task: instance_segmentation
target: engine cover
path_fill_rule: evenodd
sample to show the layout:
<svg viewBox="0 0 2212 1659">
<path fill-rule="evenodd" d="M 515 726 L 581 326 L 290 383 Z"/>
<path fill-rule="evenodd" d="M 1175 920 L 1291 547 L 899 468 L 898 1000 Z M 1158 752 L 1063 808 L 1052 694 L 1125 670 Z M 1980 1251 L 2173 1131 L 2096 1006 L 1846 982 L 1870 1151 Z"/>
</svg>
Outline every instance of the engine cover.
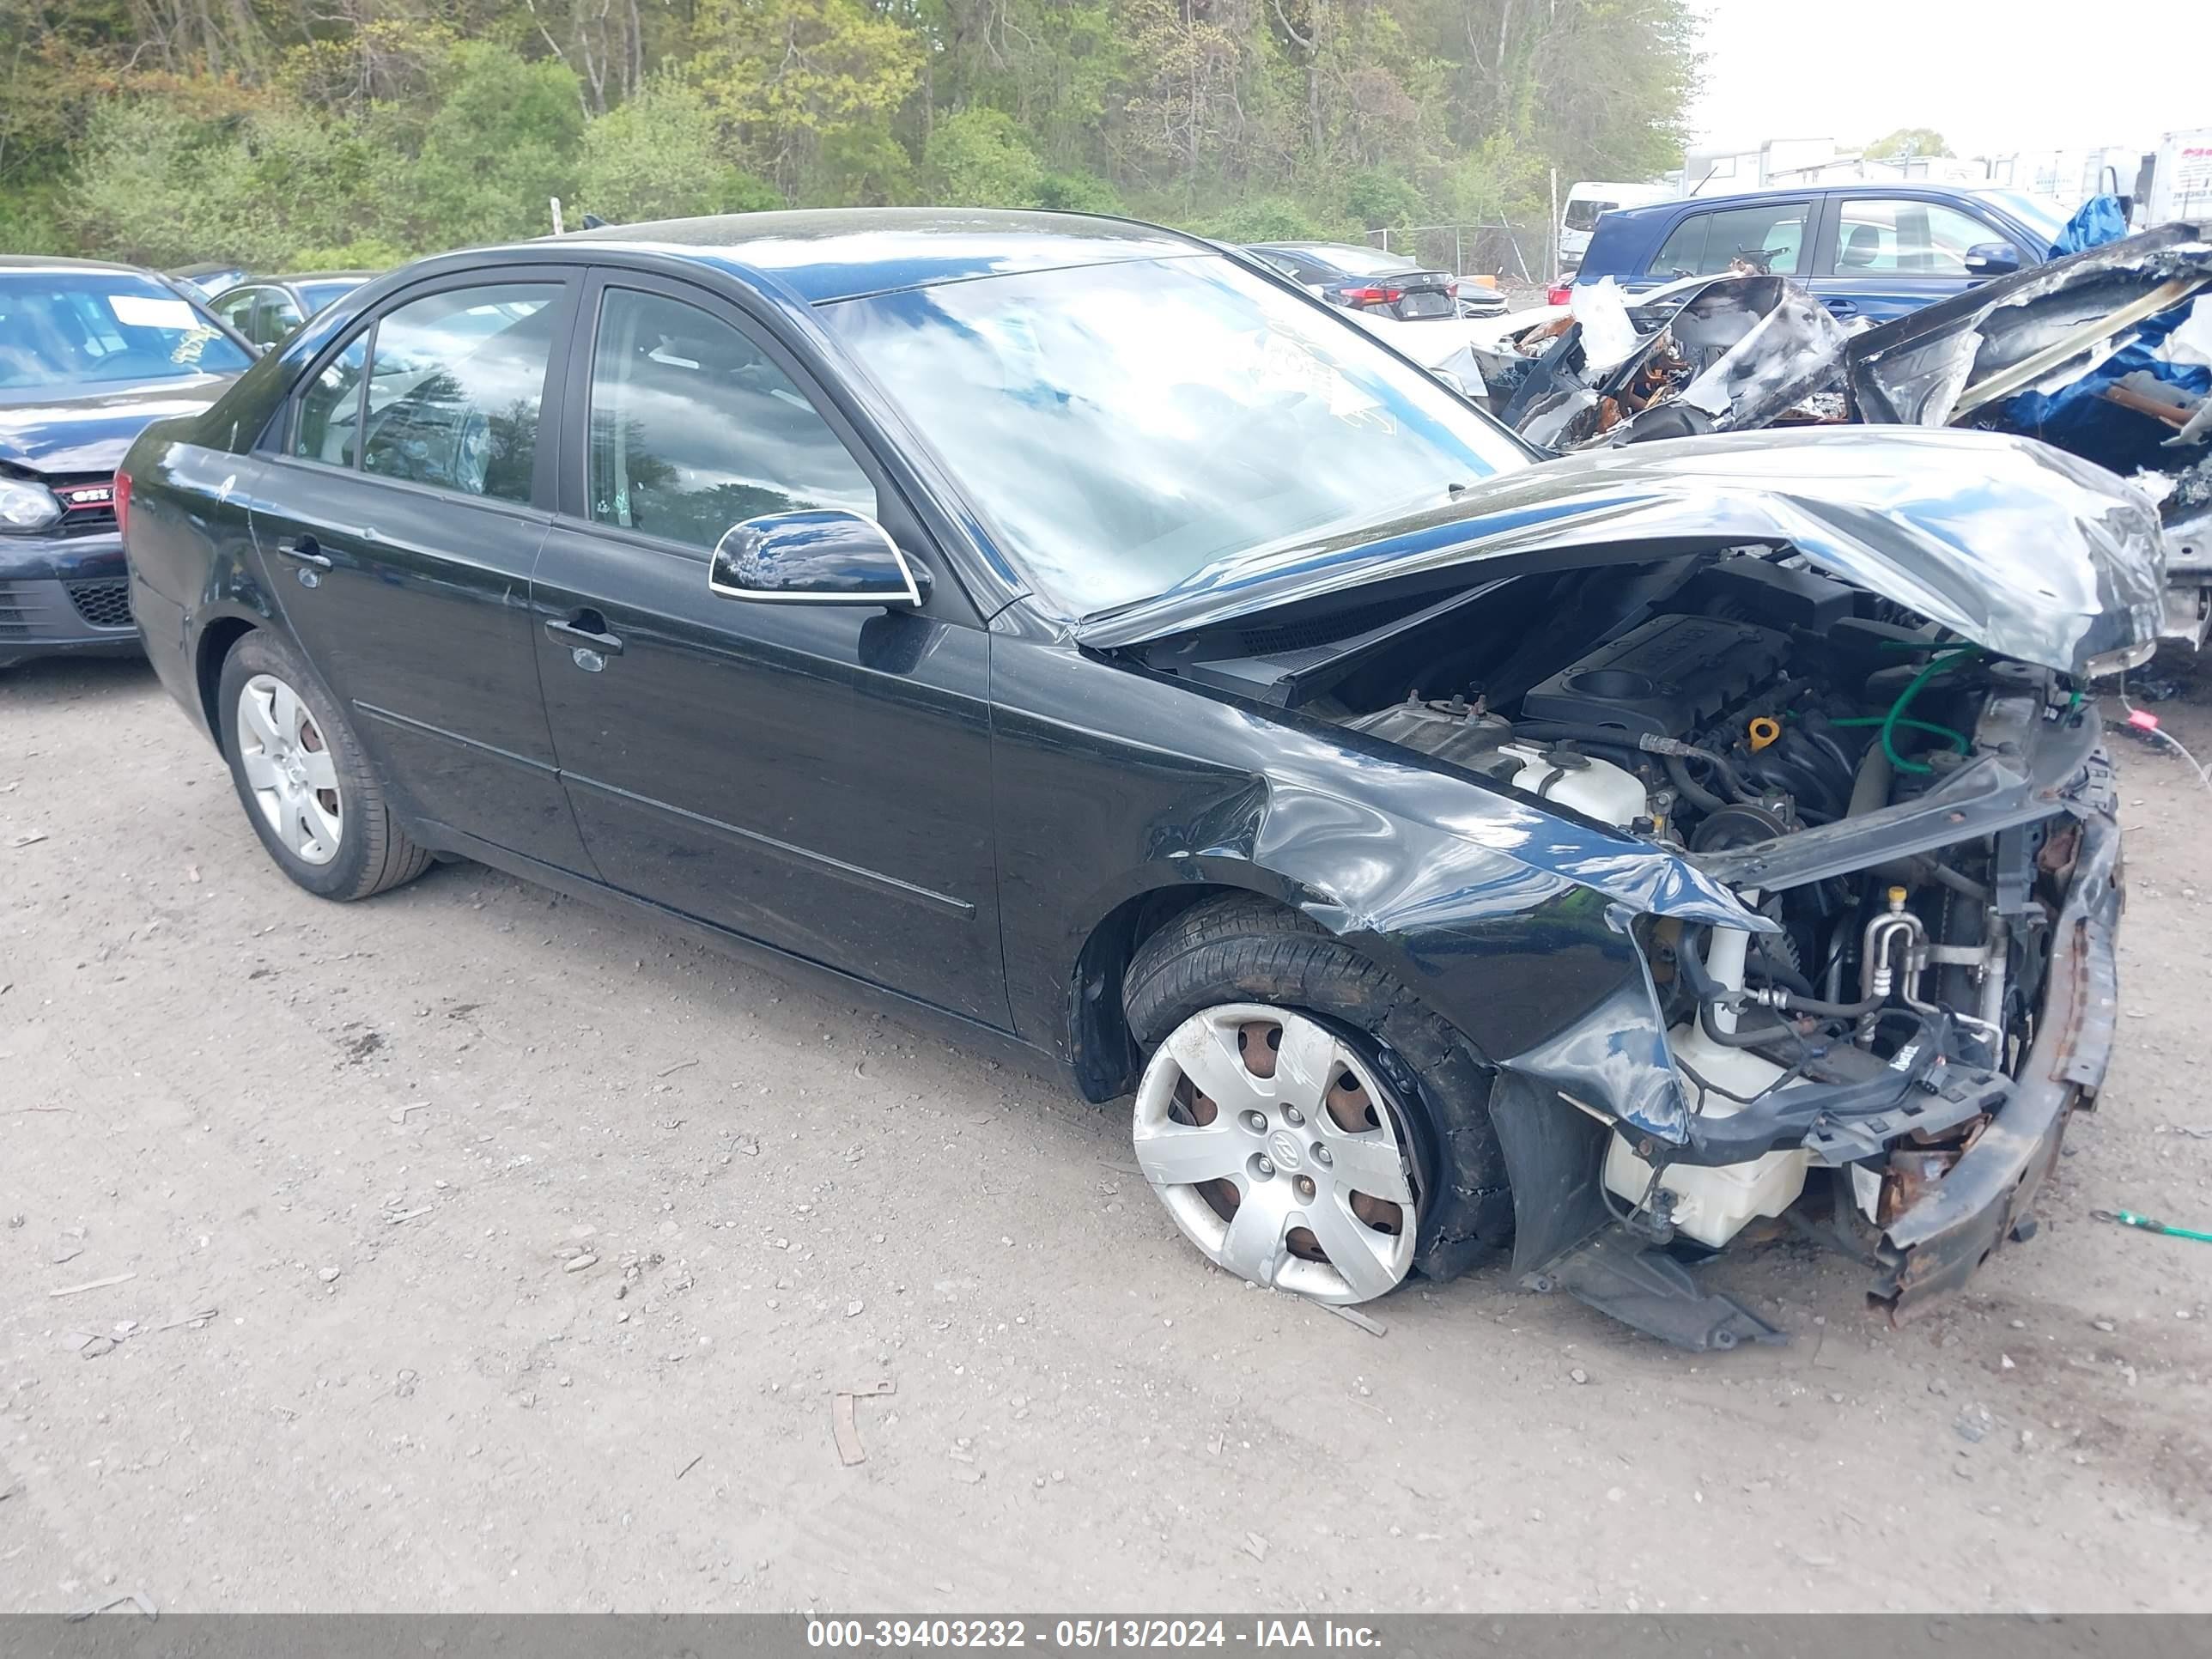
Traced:
<svg viewBox="0 0 2212 1659">
<path fill-rule="evenodd" d="M 1671 615 L 1654 618 L 1538 684 L 1523 699 L 1524 719 L 1615 727 L 1632 734 L 1680 738 L 1709 722 L 1776 678 L 1790 648 L 1786 635 L 1754 625 L 1697 616 Z"/>
</svg>

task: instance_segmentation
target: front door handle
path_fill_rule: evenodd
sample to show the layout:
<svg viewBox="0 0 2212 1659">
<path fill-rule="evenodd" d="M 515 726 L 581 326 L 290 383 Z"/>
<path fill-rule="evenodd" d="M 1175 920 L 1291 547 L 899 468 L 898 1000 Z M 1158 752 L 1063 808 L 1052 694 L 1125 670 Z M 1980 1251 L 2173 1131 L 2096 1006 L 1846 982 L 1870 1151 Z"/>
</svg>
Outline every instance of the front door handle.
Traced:
<svg viewBox="0 0 2212 1659">
<path fill-rule="evenodd" d="M 332 568 L 332 560 L 320 551 L 316 538 L 311 533 L 278 538 L 275 546 L 279 554 L 299 563 L 325 570 Z"/>
<path fill-rule="evenodd" d="M 568 647 L 583 648 L 607 657 L 622 654 L 623 641 L 607 630 L 605 620 L 597 611 L 585 610 L 567 619 L 551 618 L 545 623 L 546 634 L 557 642 Z"/>
<path fill-rule="evenodd" d="M 1857 314 L 1858 308 L 1853 301 L 1842 298 L 1831 298 L 1823 301 L 1834 315 L 1840 318 L 1848 318 Z"/>
</svg>

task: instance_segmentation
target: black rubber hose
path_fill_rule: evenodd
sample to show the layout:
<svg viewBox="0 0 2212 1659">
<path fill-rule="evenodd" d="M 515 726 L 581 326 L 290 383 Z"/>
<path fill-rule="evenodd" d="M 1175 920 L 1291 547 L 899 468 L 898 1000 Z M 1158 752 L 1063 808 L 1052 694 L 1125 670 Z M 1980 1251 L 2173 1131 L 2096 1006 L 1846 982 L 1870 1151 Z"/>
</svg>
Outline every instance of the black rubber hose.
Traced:
<svg viewBox="0 0 2212 1659">
<path fill-rule="evenodd" d="M 1778 1020 L 1747 1036 L 1744 1033 L 1721 1031 L 1712 1016 L 1720 988 L 1710 976 L 1701 959 L 1686 944 L 1676 952 L 1676 964 L 1692 987 L 1698 1005 L 1700 1026 L 1708 1038 L 1724 1046 L 1741 1048 L 1758 1046 L 1779 1036 L 1802 1039 L 1786 1021 Z M 1881 1007 L 1884 999 L 1869 999 L 1856 1004 L 1831 1003 L 1798 995 L 1792 990 L 1786 1012 L 1804 1012 L 1823 1019 L 1853 1019 Z"/>
<path fill-rule="evenodd" d="M 1855 1018 L 1882 1007 L 1884 999 L 1872 997 L 1853 1004 L 1832 1003 L 1799 995 L 1792 990 L 1786 1012 L 1804 1012 L 1825 1018 Z"/>
<path fill-rule="evenodd" d="M 1766 936 L 1754 936 L 1751 946 L 1759 959 L 1748 966 L 1771 983 L 1781 985 L 1796 995 L 1809 998 L 1814 994 L 1812 984 L 1795 966 L 1786 961 L 1778 960 L 1770 951 Z"/>
<path fill-rule="evenodd" d="M 1676 964 L 1690 984 L 1698 1004 L 1699 1026 L 1709 1040 L 1725 1047 L 1747 1048 L 1759 1046 L 1782 1037 L 1796 1038 L 1799 1035 L 1784 1022 L 1777 1020 L 1752 1032 L 1721 1030 L 1714 1018 L 1715 1000 L 1720 992 L 1694 949 L 1685 940 L 1676 953 Z"/>
<path fill-rule="evenodd" d="M 1571 741 L 1598 744 L 1633 751 L 1638 749 L 1638 733 L 1620 727 L 1547 720 L 1517 720 L 1511 722 L 1514 737 L 1541 741 Z"/>
<path fill-rule="evenodd" d="M 1668 753 L 1662 757 L 1667 774 L 1680 794 L 1705 811 L 1713 812 L 1725 809 L 1731 804 L 1698 783 L 1689 772 L 1684 757 Z"/>
</svg>

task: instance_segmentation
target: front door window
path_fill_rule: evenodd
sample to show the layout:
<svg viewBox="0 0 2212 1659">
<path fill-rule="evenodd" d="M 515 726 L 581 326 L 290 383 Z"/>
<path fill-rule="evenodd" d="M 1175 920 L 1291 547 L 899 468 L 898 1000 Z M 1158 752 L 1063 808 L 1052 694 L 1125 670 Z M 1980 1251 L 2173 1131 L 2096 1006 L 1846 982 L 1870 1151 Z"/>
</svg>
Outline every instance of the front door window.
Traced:
<svg viewBox="0 0 2212 1659">
<path fill-rule="evenodd" d="M 711 550 L 732 526 L 751 517 L 809 507 L 837 507 L 877 515 L 877 492 L 831 427 L 769 356 L 738 330 L 693 306 L 655 295 L 617 288 L 605 294 L 595 353 L 590 414 L 590 512 L 595 520 Z"/>
</svg>

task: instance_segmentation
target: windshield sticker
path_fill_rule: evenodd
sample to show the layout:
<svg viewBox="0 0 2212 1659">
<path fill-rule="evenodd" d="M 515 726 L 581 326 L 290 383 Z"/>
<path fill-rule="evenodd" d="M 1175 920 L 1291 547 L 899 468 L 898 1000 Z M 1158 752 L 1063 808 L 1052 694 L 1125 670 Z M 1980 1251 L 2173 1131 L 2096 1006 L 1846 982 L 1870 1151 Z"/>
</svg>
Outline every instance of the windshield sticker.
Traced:
<svg viewBox="0 0 2212 1659">
<path fill-rule="evenodd" d="M 189 304 L 182 299 L 118 294 L 104 296 L 118 323 L 125 326 L 185 331 L 194 328 L 198 321 Z"/>
</svg>

